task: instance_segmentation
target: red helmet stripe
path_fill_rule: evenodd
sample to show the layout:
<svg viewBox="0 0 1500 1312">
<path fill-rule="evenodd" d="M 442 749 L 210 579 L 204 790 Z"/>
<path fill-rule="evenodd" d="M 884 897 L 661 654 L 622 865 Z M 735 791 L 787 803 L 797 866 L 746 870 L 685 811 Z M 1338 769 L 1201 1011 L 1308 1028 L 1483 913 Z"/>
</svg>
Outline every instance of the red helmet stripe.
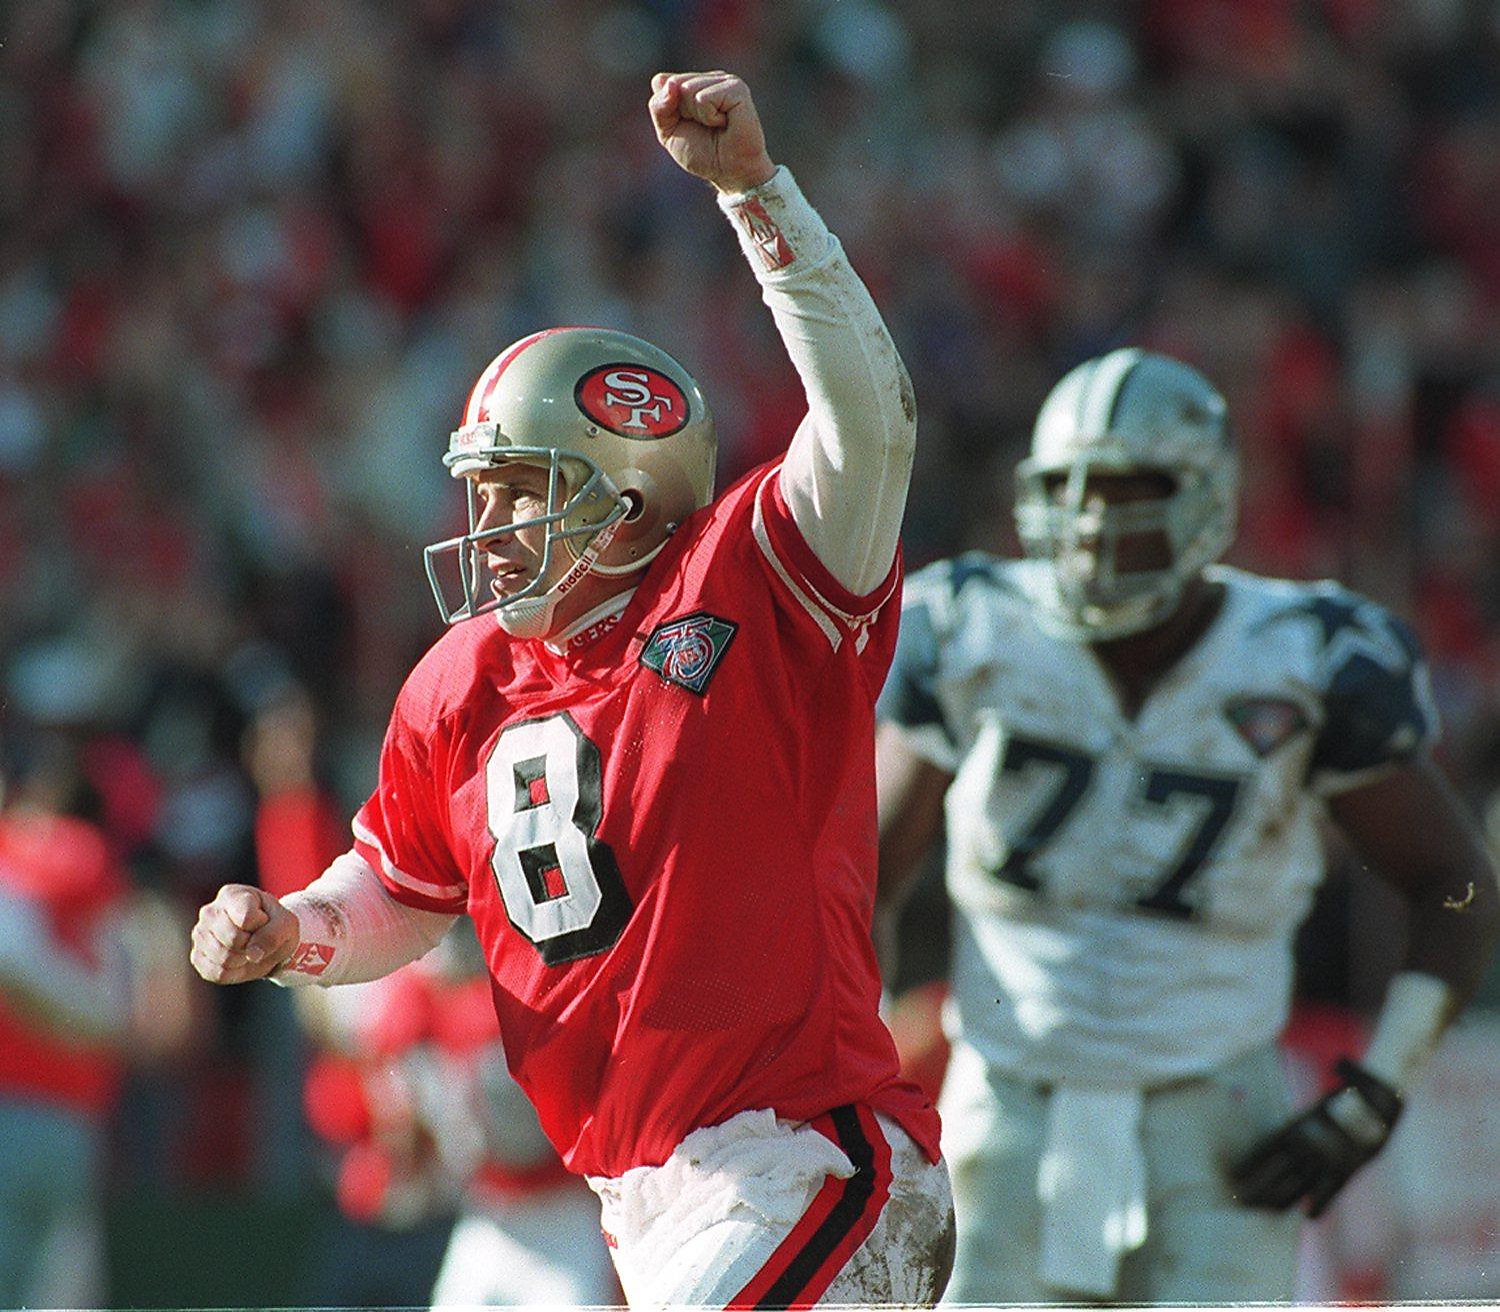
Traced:
<svg viewBox="0 0 1500 1312">
<path fill-rule="evenodd" d="M 556 333 L 571 330 L 564 327 L 554 327 L 534 333 L 516 342 L 494 359 L 481 375 L 471 392 L 465 408 L 463 425 L 477 423 L 487 407 L 494 390 L 505 371 L 523 351 L 533 344 Z"/>
</svg>

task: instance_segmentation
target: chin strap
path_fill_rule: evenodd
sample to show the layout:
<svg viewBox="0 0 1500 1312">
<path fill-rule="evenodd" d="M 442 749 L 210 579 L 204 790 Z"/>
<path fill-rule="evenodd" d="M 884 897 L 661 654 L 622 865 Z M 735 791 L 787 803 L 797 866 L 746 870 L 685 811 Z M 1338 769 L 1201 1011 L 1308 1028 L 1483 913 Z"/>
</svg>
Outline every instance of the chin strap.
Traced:
<svg viewBox="0 0 1500 1312">
<path fill-rule="evenodd" d="M 670 535 L 676 526 L 672 524 L 668 531 L 668 537 L 647 552 L 640 558 L 621 565 L 607 565 L 601 562 L 595 562 L 592 569 L 595 574 L 608 577 L 614 577 L 626 575 L 642 568 L 653 560 L 663 549 L 670 539 Z"/>
<path fill-rule="evenodd" d="M 1081 618 L 1082 613 L 1049 598 L 1039 597 L 1034 613 L 1039 626 L 1055 637 L 1074 642 L 1098 642 L 1133 636 L 1167 621 L 1181 601 L 1183 590 L 1181 585 L 1169 593 L 1162 593 L 1121 604 L 1115 608 L 1118 612 L 1137 605 L 1140 610 L 1127 616 L 1120 614 L 1089 622 Z"/>
<path fill-rule="evenodd" d="M 598 530 L 559 581 L 541 594 L 499 607 L 495 612 L 498 624 L 511 636 L 524 639 L 543 639 L 550 635 L 556 605 L 595 569 L 597 558 L 610 546 L 623 520 L 617 519 Z"/>
</svg>

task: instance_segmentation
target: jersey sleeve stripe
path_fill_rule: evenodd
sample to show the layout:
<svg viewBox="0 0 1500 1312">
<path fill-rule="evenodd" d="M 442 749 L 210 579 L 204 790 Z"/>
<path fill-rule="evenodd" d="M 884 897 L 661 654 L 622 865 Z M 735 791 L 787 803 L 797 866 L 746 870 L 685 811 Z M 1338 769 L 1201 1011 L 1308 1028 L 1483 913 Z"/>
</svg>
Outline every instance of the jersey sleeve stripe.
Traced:
<svg viewBox="0 0 1500 1312">
<path fill-rule="evenodd" d="M 824 633 L 837 651 L 843 636 L 841 625 L 854 633 L 857 652 L 868 642 L 868 625 L 897 590 L 900 579 L 900 560 L 893 560 L 888 578 L 869 595 L 861 598 L 841 587 L 801 538 L 780 495 L 776 477 L 779 467 L 770 470 L 755 491 L 751 528 L 756 541 L 775 572 Z M 773 526 L 788 525 L 775 532 Z"/>
<path fill-rule="evenodd" d="M 900 576 L 897 559 L 893 558 L 886 577 L 866 595 L 853 593 L 841 584 L 802 536 L 782 493 L 778 467 L 771 469 L 756 491 L 756 510 L 768 524 L 768 536 L 817 602 L 833 616 L 851 626 L 864 624 L 877 613 L 894 592 Z"/>
<path fill-rule="evenodd" d="M 825 609 L 820 608 L 792 576 L 772 545 L 764 519 L 758 489 L 755 501 L 752 519 L 752 531 L 757 544 L 765 555 L 773 570 L 822 631 L 835 652 L 842 643 L 842 634 Z"/>
<path fill-rule="evenodd" d="M 424 898 L 445 903 L 444 909 L 450 909 L 455 901 L 467 902 L 467 891 L 461 883 L 442 885 L 413 876 L 400 869 L 388 857 L 375 834 L 356 818 L 352 826 L 357 848 L 366 859 L 373 861 L 386 879 L 395 886 Z"/>
</svg>

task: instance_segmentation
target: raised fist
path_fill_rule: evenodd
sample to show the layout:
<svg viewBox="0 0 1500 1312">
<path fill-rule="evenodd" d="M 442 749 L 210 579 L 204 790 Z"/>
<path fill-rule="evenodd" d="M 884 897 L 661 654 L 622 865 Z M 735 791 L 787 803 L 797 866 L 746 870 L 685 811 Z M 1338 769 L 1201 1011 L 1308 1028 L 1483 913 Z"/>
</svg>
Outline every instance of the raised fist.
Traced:
<svg viewBox="0 0 1500 1312">
<path fill-rule="evenodd" d="M 212 903 L 202 907 L 192 933 L 191 962 L 201 977 L 211 983 L 232 984 L 265 977 L 290 957 L 299 943 L 300 927 L 297 917 L 270 894 L 253 886 L 233 884 L 222 886 Z"/>
<path fill-rule="evenodd" d="M 679 166 L 726 192 L 745 191 L 768 180 L 776 169 L 767 152 L 762 127 L 747 85 L 741 78 L 723 71 L 657 74 L 653 78 L 649 107 L 658 139 Z"/>
</svg>

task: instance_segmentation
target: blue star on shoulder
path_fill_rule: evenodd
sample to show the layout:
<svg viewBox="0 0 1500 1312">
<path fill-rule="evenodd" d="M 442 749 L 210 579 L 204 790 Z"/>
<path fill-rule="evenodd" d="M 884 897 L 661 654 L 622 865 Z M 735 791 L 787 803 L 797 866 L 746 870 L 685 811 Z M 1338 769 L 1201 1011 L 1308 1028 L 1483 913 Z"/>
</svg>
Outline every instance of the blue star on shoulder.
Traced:
<svg viewBox="0 0 1500 1312">
<path fill-rule="evenodd" d="M 1416 656 L 1414 645 L 1399 625 L 1379 607 L 1365 599 L 1351 594 L 1318 592 L 1269 616 L 1259 627 L 1263 630 L 1286 620 L 1304 620 L 1316 628 L 1324 662 L 1335 667 L 1352 654 L 1366 655 L 1387 668 L 1397 669 L 1410 665 Z"/>
<path fill-rule="evenodd" d="M 1354 629 L 1368 638 L 1378 640 L 1382 635 L 1371 627 L 1366 616 L 1360 613 L 1368 608 L 1361 599 L 1324 594 L 1318 594 L 1274 614 L 1265 621 L 1265 628 L 1283 619 L 1306 617 L 1320 629 L 1321 646 L 1330 647 L 1343 630 Z"/>
</svg>

